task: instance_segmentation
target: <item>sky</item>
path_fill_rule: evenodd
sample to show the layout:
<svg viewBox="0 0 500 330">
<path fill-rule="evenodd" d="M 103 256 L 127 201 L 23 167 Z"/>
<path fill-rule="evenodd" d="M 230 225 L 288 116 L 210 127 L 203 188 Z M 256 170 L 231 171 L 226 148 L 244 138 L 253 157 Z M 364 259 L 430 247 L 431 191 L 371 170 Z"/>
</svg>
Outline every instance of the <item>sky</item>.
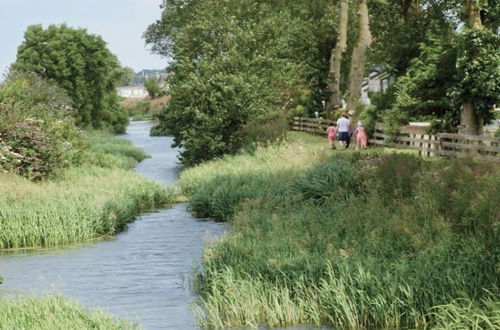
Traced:
<svg viewBox="0 0 500 330">
<path fill-rule="evenodd" d="M 15 61 L 18 46 L 23 42 L 25 29 L 31 24 L 42 24 L 44 28 L 51 24 L 60 24 L 65 23 L 71 27 L 87 29 L 89 33 L 99 35 L 108 43 L 108 49 L 116 55 L 123 66 L 130 66 L 137 72 L 143 69 L 164 69 L 167 65 L 167 59 L 151 53 L 145 44 L 142 35 L 148 26 L 160 18 L 161 12 L 160 5 L 163 0 L 8 0 L 0 0 L 0 73 L 4 73 L 10 64 Z"/>
</svg>

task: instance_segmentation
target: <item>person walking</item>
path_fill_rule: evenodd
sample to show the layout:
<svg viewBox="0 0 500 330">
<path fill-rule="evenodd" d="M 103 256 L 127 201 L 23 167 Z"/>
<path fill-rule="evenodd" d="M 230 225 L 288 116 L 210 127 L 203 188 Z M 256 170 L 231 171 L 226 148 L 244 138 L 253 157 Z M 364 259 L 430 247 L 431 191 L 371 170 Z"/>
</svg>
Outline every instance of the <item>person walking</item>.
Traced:
<svg viewBox="0 0 500 330">
<path fill-rule="evenodd" d="M 367 147 L 367 134 L 363 126 L 361 121 L 358 121 L 356 130 L 355 130 L 354 134 L 356 141 L 356 150 L 361 149 L 363 149 Z"/>
<path fill-rule="evenodd" d="M 351 125 L 349 118 L 348 120 L 348 116 L 345 112 L 337 121 L 337 125 L 338 139 L 340 144 L 343 149 L 346 149 L 349 141 L 349 136 Z"/>
<path fill-rule="evenodd" d="M 329 148 L 331 149 L 335 149 L 334 141 L 336 138 L 336 130 L 334 126 L 334 123 L 330 122 L 326 131 L 327 131 L 327 135 L 329 143 Z"/>
</svg>

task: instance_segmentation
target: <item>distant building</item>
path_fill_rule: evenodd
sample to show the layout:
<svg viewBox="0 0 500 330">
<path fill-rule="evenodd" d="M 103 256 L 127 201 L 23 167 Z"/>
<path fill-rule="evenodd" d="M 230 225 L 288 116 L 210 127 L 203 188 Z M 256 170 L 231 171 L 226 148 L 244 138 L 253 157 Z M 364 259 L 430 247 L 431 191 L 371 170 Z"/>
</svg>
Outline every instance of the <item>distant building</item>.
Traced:
<svg viewBox="0 0 500 330">
<path fill-rule="evenodd" d="M 362 90 L 361 102 L 370 106 L 371 102 L 368 95 L 369 92 L 381 92 L 379 91 L 385 92 L 391 84 L 395 83 L 395 77 L 378 69 L 374 69 L 368 76 L 363 79 Z"/>
<path fill-rule="evenodd" d="M 135 73 L 132 83 L 132 85 L 141 85 L 148 79 L 155 79 L 160 82 L 164 81 L 168 76 L 167 70 L 145 69 L 139 72 Z"/>
<path fill-rule="evenodd" d="M 117 90 L 118 95 L 125 98 L 143 98 L 148 96 L 148 93 L 144 86 L 128 86 L 126 87 L 118 87 Z"/>
</svg>

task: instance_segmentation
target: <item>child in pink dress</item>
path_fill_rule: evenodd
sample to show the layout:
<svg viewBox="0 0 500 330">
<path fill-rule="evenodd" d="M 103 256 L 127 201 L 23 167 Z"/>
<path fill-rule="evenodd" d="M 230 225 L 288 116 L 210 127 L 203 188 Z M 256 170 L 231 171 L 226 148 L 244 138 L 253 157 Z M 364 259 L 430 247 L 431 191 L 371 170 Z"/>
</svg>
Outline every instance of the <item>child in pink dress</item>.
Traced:
<svg viewBox="0 0 500 330">
<path fill-rule="evenodd" d="M 356 150 L 361 149 L 359 148 L 363 149 L 367 147 L 367 135 L 365 130 L 360 121 L 359 121 L 357 125 L 357 127 L 354 133 L 354 134 L 356 137 Z"/>
<path fill-rule="evenodd" d="M 330 149 L 335 149 L 334 141 L 336 138 L 336 130 L 333 123 L 330 122 L 326 131 L 327 131 L 327 135 Z"/>
</svg>

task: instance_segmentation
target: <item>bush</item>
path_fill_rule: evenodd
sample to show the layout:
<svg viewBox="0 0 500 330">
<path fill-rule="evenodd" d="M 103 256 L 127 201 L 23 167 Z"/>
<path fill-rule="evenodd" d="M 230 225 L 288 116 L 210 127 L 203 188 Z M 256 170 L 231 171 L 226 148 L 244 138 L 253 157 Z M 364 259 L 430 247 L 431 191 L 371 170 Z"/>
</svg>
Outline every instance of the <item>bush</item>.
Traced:
<svg viewBox="0 0 500 330">
<path fill-rule="evenodd" d="M 9 75 L 4 84 L 0 86 L 0 141 L 1 151 L 0 170 L 11 172 L 24 176 L 33 180 L 38 180 L 56 175 L 62 169 L 79 162 L 81 151 L 84 147 L 82 133 L 76 128 L 72 117 L 73 113 L 71 102 L 66 93 L 55 85 L 33 74 L 13 71 Z"/>
<path fill-rule="evenodd" d="M 171 133 L 169 129 L 160 123 L 153 126 L 150 131 L 150 136 L 167 136 L 171 135 Z"/>
</svg>

